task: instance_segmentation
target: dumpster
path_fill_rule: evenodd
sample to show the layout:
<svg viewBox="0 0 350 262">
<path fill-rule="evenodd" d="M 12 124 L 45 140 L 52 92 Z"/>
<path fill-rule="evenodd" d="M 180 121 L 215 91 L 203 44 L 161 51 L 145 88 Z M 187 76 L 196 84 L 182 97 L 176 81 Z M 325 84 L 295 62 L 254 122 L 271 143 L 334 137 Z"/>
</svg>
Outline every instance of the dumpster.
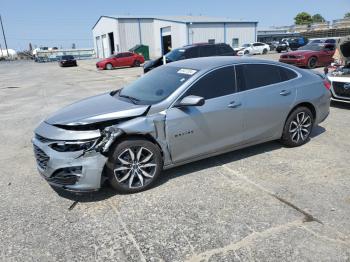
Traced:
<svg viewBox="0 0 350 262">
<path fill-rule="evenodd" d="M 149 60 L 149 46 L 138 44 L 140 45 L 137 45 L 133 47 L 128 51 L 135 53 L 136 53 L 143 56 L 145 60 Z"/>
</svg>

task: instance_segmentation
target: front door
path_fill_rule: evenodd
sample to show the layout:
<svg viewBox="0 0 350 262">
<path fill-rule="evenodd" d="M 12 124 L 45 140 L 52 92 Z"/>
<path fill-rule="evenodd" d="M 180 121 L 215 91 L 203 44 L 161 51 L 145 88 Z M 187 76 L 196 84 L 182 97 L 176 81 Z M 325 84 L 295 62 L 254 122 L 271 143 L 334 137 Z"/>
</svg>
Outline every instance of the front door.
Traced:
<svg viewBox="0 0 350 262">
<path fill-rule="evenodd" d="M 200 156 L 215 152 L 221 149 L 225 149 L 240 144 L 242 139 L 242 129 L 243 131 L 240 94 L 235 93 L 235 84 L 234 67 L 230 66 L 216 70 L 206 75 L 197 81 L 181 98 L 190 95 L 200 96 L 206 99 L 204 106 L 192 106 L 180 108 L 174 107 L 167 110 L 166 115 L 166 134 L 173 162 L 175 163 L 185 161 L 191 158 Z"/>
</svg>

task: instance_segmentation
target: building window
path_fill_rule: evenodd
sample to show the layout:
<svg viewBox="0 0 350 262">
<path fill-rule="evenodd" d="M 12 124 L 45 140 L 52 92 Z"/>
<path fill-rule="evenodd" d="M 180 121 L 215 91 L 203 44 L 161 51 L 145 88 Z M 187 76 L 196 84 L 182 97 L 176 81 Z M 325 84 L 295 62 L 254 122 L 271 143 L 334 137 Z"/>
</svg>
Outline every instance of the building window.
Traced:
<svg viewBox="0 0 350 262">
<path fill-rule="evenodd" d="M 215 44 L 215 39 L 208 39 L 208 43 L 211 44 Z"/>
<path fill-rule="evenodd" d="M 232 47 L 235 48 L 239 47 L 239 39 L 237 38 L 233 38 L 232 41 Z"/>
</svg>

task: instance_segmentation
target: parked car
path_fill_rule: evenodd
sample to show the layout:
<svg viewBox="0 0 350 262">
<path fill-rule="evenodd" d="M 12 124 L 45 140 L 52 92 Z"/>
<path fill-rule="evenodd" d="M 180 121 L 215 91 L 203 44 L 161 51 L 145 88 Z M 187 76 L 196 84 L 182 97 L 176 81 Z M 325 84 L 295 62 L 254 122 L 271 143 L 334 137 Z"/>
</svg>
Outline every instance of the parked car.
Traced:
<svg viewBox="0 0 350 262">
<path fill-rule="evenodd" d="M 162 66 L 146 74 L 122 89 L 85 99 L 59 111 L 44 121 L 36 128 L 33 140 L 34 150 L 39 172 L 53 186 L 58 186 L 68 190 L 96 190 L 100 188 L 103 181 L 107 179 L 118 192 L 132 193 L 144 190 L 152 186 L 161 174 L 162 170 L 237 149 L 272 140 L 279 140 L 289 147 L 301 146 L 308 141 L 313 127 L 321 122 L 329 115 L 330 93 L 319 76 L 309 71 L 272 61 L 248 58 L 220 57 L 208 57 L 178 61 Z"/>
<path fill-rule="evenodd" d="M 337 39 L 339 39 L 339 37 L 335 37 L 333 38 L 324 38 L 310 39 L 309 45 L 310 44 L 318 44 L 323 43 L 336 44 Z"/>
<path fill-rule="evenodd" d="M 116 67 L 126 67 L 130 66 L 134 67 L 138 67 L 145 62 L 145 60 L 143 56 L 136 53 L 128 52 L 122 52 L 115 55 L 110 56 L 110 57 L 97 62 L 95 66 L 99 69 L 105 69 L 110 70 Z"/>
<path fill-rule="evenodd" d="M 332 99 L 337 101 L 348 102 L 350 103 L 350 36 L 344 37 L 338 40 L 337 41 L 337 47 L 339 51 L 342 62 L 341 66 L 337 64 L 332 65 L 333 70 L 327 73 L 327 78 L 330 82 L 330 88 L 332 95 Z"/>
<path fill-rule="evenodd" d="M 292 38 L 282 39 L 278 45 L 277 44 L 276 50 L 279 54 L 280 53 L 283 51 L 287 51 L 287 52 L 296 50 L 301 47 L 307 44 L 308 44 L 308 39 L 307 39 L 303 37 L 300 37 L 296 38 Z"/>
<path fill-rule="evenodd" d="M 289 52 L 281 55 L 279 61 L 284 63 L 291 64 L 301 67 L 306 67 L 312 69 L 318 66 L 327 66 L 331 64 L 333 60 L 333 56 L 335 51 L 335 44 L 310 44 L 300 48 L 296 51 Z"/>
<path fill-rule="evenodd" d="M 234 56 L 235 54 L 234 50 L 228 45 L 223 43 L 216 44 L 206 43 L 196 43 L 198 44 L 187 45 L 183 47 L 174 49 L 165 55 L 165 62 L 168 63 L 191 58 L 205 57 L 214 56 Z M 150 61 L 144 64 L 144 74 L 155 68 L 164 64 L 163 57 L 161 57 Z"/>
<path fill-rule="evenodd" d="M 259 42 L 257 42 L 255 43 L 245 44 L 240 47 L 241 48 L 236 48 L 235 50 L 237 53 L 237 55 L 246 55 L 263 54 L 267 54 L 270 50 L 270 46 L 267 44 Z"/>
<path fill-rule="evenodd" d="M 69 55 L 63 55 L 58 61 L 60 67 L 64 67 L 77 66 L 77 62 L 75 58 L 73 57 L 75 56 Z"/>
<path fill-rule="evenodd" d="M 265 43 L 268 44 L 270 48 L 270 52 L 271 51 L 277 50 L 276 49 L 279 43 L 279 41 L 271 41 L 273 42 L 269 42 Z"/>
</svg>

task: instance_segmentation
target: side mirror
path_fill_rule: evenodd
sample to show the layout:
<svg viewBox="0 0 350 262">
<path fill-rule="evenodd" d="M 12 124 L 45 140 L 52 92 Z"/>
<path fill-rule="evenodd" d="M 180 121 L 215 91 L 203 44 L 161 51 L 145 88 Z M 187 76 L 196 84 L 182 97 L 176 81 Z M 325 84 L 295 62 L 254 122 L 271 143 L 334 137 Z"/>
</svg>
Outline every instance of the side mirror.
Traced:
<svg viewBox="0 0 350 262">
<path fill-rule="evenodd" d="M 181 101 L 176 104 L 176 107 L 196 106 L 203 106 L 205 103 L 205 101 L 203 97 L 195 96 L 196 95 L 192 95 L 184 97 Z"/>
</svg>

